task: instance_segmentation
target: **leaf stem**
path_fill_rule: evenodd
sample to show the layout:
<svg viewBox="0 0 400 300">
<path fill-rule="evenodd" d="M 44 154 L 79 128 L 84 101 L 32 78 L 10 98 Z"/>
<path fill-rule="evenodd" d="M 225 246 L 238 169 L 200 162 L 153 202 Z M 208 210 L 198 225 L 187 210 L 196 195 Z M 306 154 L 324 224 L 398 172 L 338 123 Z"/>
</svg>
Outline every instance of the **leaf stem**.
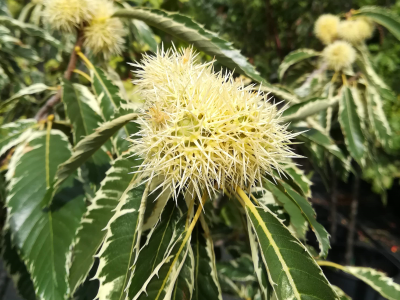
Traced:
<svg viewBox="0 0 400 300">
<path fill-rule="evenodd" d="M 345 267 L 343 266 L 332 262 L 326 261 L 316 260 L 318 261 L 316 261 L 319 266 L 326 266 L 333 267 L 337 269 L 341 269 L 339 270 L 345 271 Z"/>
<path fill-rule="evenodd" d="M 347 80 L 346 75 L 342 73 L 342 77 L 343 85 L 347 86 L 348 84 Z"/>
<path fill-rule="evenodd" d="M 254 205 L 243 190 L 238 186 L 236 188 L 237 195 L 238 194 L 241 199 L 242 200 L 243 200 L 245 204 L 251 211 L 255 210 L 255 206 Z"/>
<path fill-rule="evenodd" d="M 76 46 L 74 51 L 75 51 L 76 54 L 83 60 L 85 64 L 88 68 L 90 70 L 94 70 L 95 68 L 94 66 L 86 56 L 82 53 L 81 48 L 80 46 Z"/>
<path fill-rule="evenodd" d="M 91 77 L 84 72 L 78 69 L 75 69 L 73 72 L 80 75 L 86 79 L 90 82 L 92 82 L 92 81 Z"/>
</svg>

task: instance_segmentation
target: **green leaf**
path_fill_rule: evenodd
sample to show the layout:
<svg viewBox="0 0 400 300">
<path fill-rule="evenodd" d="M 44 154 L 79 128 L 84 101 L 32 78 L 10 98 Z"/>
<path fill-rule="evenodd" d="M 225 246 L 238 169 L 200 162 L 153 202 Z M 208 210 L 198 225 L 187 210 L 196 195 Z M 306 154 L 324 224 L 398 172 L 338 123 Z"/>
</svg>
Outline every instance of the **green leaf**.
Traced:
<svg viewBox="0 0 400 300">
<path fill-rule="evenodd" d="M 303 245 L 289 231 L 275 216 L 271 211 L 266 208 L 257 208 L 253 206 L 249 207 L 247 205 L 246 210 L 248 219 L 256 233 L 260 247 L 263 261 L 268 271 L 270 279 L 278 300 L 289 299 L 312 299 L 310 298 L 329 300 L 338 298 L 319 267 Z"/>
<path fill-rule="evenodd" d="M 70 157 L 71 153 L 67 137 L 59 131 L 53 129 L 50 134 L 43 132 L 35 132 L 25 144 L 18 147 L 11 160 L 9 170 L 6 177 L 9 182 L 7 201 L 7 205 L 9 212 L 9 221 L 13 240 L 20 252 L 34 283 L 36 294 L 39 299 L 45 299 L 62 300 L 66 299 L 69 290 L 67 281 L 68 267 L 68 261 L 67 257 L 82 215 L 85 209 L 83 198 L 84 191 L 82 185 L 72 177 L 63 184 L 54 198 L 50 207 L 44 207 L 47 191 L 52 185 L 58 165 Z"/>
<path fill-rule="evenodd" d="M 95 130 L 103 121 L 100 115 L 100 109 L 96 100 L 87 87 L 77 84 L 73 84 L 69 81 L 63 78 L 63 87 L 62 100 L 65 106 L 65 110 L 68 117 L 72 124 L 74 140 L 75 145 L 85 137 L 93 133 Z M 104 149 L 98 149 L 86 163 L 89 174 L 88 174 L 90 181 L 97 185 L 104 179 L 105 173 L 109 166 L 110 162 L 110 158 Z"/>
<path fill-rule="evenodd" d="M 239 73 L 243 74 L 252 79 L 259 82 L 266 82 L 256 70 L 239 51 L 232 47 L 232 44 L 222 39 L 216 34 L 207 30 L 202 26 L 195 22 L 189 17 L 176 13 L 167 12 L 162 10 L 133 7 L 130 9 L 118 10 L 114 15 L 116 17 L 122 17 L 140 20 L 165 32 L 194 45 L 198 49 L 217 59 L 222 64 L 231 69 L 235 69 Z"/>
<path fill-rule="evenodd" d="M 316 98 L 305 101 L 291 106 L 284 111 L 282 115 L 282 122 L 291 122 L 296 121 L 303 120 L 334 105 L 340 100 L 336 97 L 331 99 L 323 98 Z"/>
<path fill-rule="evenodd" d="M 125 290 L 129 281 L 131 267 L 138 255 L 140 248 L 140 240 L 142 229 L 143 219 L 147 196 L 149 191 L 148 185 L 141 184 L 137 187 L 137 182 L 131 182 L 123 194 L 116 208 L 114 209 L 115 213 L 108 223 L 105 229 L 107 232 L 102 248 L 97 256 L 100 260 L 99 267 L 95 278 L 100 281 L 99 291 L 97 297 L 100 300 L 120 300 L 125 298 Z M 136 166 L 140 166 L 140 162 Z"/>
<path fill-rule="evenodd" d="M 182 235 L 185 234 L 185 230 L 186 214 L 182 214 L 179 208 L 174 201 L 169 201 L 162 215 L 159 223 L 150 232 L 145 246 L 141 250 L 132 270 L 131 280 L 128 292 L 128 298 L 134 300 L 139 299 L 154 300 L 162 299 L 172 293 L 176 279 L 179 273 L 180 268 L 185 261 L 188 250 L 188 244 L 186 245 L 175 263 L 175 257 L 183 239 Z"/>
<path fill-rule="evenodd" d="M 357 110 L 353 92 L 353 88 L 350 88 L 346 86 L 343 86 L 341 93 L 339 115 L 339 120 L 345 140 L 347 148 L 352 157 L 353 157 L 360 165 L 365 154 L 365 149 L 366 151 L 364 136 L 362 131 L 361 120 Z"/>
<path fill-rule="evenodd" d="M 137 117 L 138 113 L 132 113 L 115 119 L 109 122 L 103 124 L 95 130 L 95 132 L 87 136 L 80 141 L 74 148 L 73 155 L 65 162 L 59 166 L 56 176 L 57 178 L 56 187 L 64 181 L 64 180 L 84 163 L 99 149 L 121 128 L 129 122 L 133 120 Z"/>
<path fill-rule="evenodd" d="M 12 279 L 15 287 L 18 292 L 24 299 L 29 300 L 36 300 L 34 286 L 27 269 L 24 263 L 19 256 L 17 248 L 12 244 L 11 238 L 11 234 L 9 230 L 8 230 L 3 234 L 1 250 L 2 248 L 2 258 L 6 268 L 7 272 Z"/>
<path fill-rule="evenodd" d="M 212 299 L 218 300 L 222 300 L 221 288 L 218 281 L 218 277 L 215 259 L 214 247 L 210 231 L 203 217 L 201 217 L 200 223 L 197 224 L 193 232 L 191 244 L 193 250 L 195 266 L 194 273 L 194 288 L 192 300 Z"/>
<path fill-rule="evenodd" d="M 252 258 L 254 269 L 259 285 L 262 299 L 265 300 L 270 300 L 273 293 L 273 289 L 270 283 L 268 278 L 268 274 L 263 262 L 262 259 L 259 246 L 256 235 L 254 231 L 251 226 L 251 222 L 248 222 L 248 229 L 249 239 L 251 250 Z"/>
<path fill-rule="evenodd" d="M 281 81 L 283 77 L 285 72 L 293 65 L 303 60 L 320 55 L 320 53 L 311 49 L 300 49 L 293 51 L 286 56 L 283 60 L 278 69 L 279 78 Z"/>
<path fill-rule="evenodd" d="M 381 97 L 376 88 L 368 84 L 366 91 L 366 98 L 367 102 L 368 114 L 370 125 L 374 131 L 375 135 L 377 139 L 384 147 L 388 147 L 391 143 L 391 139 L 392 133 L 390 126 L 383 109 L 383 105 Z"/>
<path fill-rule="evenodd" d="M 46 31 L 34 25 L 26 23 L 24 23 L 10 17 L 4 16 L 0 16 L 0 24 L 2 24 L 10 28 L 10 27 L 19 30 L 32 37 L 37 37 L 42 39 L 52 45 L 58 48 L 62 48 L 62 45 L 60 41 L 53 37 Z"/>
<path fill-rule="evenodd" d="M 23 88 L 11 97 L 0 104 L 0 110 L 3 109 L 10 104 L 19 99 L 25 96 L 40 93 L 50 88 L 46 85 L 41 83 L 37 83 L 30 86 Z"/>
<path fill-rule="evenodd" d="M 134 174 L 130 174 L 132 171 L 132 167 L 137 166 L 138 160 L 131 153 L 127 153 L 116 160 L 112 163 L 112 167 L 107 171 L 107 175 L 89 206 L 88 205 L 87 211 L 82 219 L 80 227 L 77 234 L 77 241 L 74 247 L 72 259 L 72 264 L 70 270 L 69 282 L 72 293 L 76 290 L 81 283 L 85 280 L 94 262 L 94 257 L 103 241 L 107 233 L 104 229 L 114 214 L 114 211 L 120 201 L 126 198 L 133 182 Z"/>
<path fill-rule="evenodd" d="M 18 120 L 15 122 L 6 124 L 0 127 L 0 156 L 1 156 L 12 147 L 16 146 L 27 139 L 32 133 L 31 129 L 35 127 L 37 121 L 33 119 L 26 119 L 24 120 Z"/>
<path fill-rule="evenodd" d="M 400 41 L 400 19 L 398 15 L 387 9 L 381 7 L 375 6 L 363 6 L 358 10 L 354 11 L 353 16 L 362 16 L 367 17 L 371 19 L 375 22 L 385 27 Z"/>
</svg>

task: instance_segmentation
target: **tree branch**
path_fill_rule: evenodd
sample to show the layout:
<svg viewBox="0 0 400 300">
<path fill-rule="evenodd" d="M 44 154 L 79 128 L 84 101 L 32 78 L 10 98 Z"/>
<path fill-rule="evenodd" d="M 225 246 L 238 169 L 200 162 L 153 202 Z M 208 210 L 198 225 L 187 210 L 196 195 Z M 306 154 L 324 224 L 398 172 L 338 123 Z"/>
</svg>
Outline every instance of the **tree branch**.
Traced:
<svg viewBox="0 0 400 300">
<path fill-rule="evenodd" d="M 76 47 L 82 47 L 84 39 L 83 30 L 78 30 L 76 43 L 70 56 L 70 60 L 69 61 L 68 66 L 64 74 L 64 78 L 68 80 L 70 80 L 72 76 L 74 70 L 76 66 L 77 60 L 78 59 L 77 54 L 75 50 Z M 45 119 L 49 113 L 57 103 L 61 101 L 62 88 L 57 93 L 50 98 L 38 112 L 34 118 L 38 121 Z"/>
</svg>

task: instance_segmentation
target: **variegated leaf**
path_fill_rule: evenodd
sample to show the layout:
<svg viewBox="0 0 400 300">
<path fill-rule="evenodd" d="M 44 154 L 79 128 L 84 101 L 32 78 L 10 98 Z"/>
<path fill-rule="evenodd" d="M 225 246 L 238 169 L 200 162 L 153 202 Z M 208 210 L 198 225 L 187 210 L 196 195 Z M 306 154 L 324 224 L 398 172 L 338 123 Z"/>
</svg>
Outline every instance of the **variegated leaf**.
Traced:
<svg viewBox="0 0 400 300">
<path fill-rule="evenodd" d="M 367 17 L 379 24 L 385 27 L 400 41 L 400 17 L 390 10 L 381 7 L 375 6 L 364 6 L 357 10 L 353 12 L 354 16 L 362 16 Z"/>
<path fill-rule="evenodd" d="M 388 147 L 390 145 L 392 132 L 384 111 L 383 108 L 383 104 L 380 95 L 375 87 L 369 85 L 367 88 L 366 93 L 367 104 L 369 121 L 377 139 L 384 147 Z"/>
<path fill-rule="evenodd" d="M 159 220 L 163 211 L 165 206 L 171 197 L 171 191 L 167 189 L 164 190 L 158 186 L 166 179 L 162 176 L 159 176 L 152 179 L 151 184 L 150 190 L 151 192 L 147 198 L 146 210 L 144 217 L 143 231 L 149 230 L 154 227 Z"/>
<path fill-rule="evenodd" d="M 140 241 L 142 230 L 144 212 L 146 207 L 146 202 L 149 189 L 149 184 L 146 185 L 142 184 L 137 187 L 137 182 L 132 181 L 129 185 L 119 201 L 118 205 L 113 211 L 115 212 L 113 216 L 109 221 L 105 229 L 107 233 L 102 248 L 97 256 L 100 260 L 99 266 L 95 278 L 100 281 L 99 291 L 97 297 L 100 300 L 123 300 L 125 297 L 125 290 L 129 281 L 131 267 L 138 255 L 140 247 Z"/>
<path fill-rule="evenodd" d="M 389 89 L 389 88 L 383 80 L 376 72 L 373 66 L 370 55 L 368 49 L 366 45 L 361 44 L 356 46 L 356 47 L 360 54 L 357 59 L 356 62 L 357 64 L 363 72 L 368 79 L 370 81 L 374 84 L 381 88 L 385 89 Z"/>
<path fill-rule="evenodd" d="M 308 179 L 303 170 L 302 170 L 292 163 L 291 165 L 285 166 L 285 172 L 289 174 L 292 178 L 301 188 L 305 196 L 309 198 L 311 197 L 311 188 L 312 182 Z"/>
<path fill-rule="evenodd" d="M 249 221 L 257 235 L 257 239 L 261 249 L 262 258 L 270 276 L 270 280 L 278 300 L 291 299 L 299 300 L 309 298 L 329 300 L 338 299 L 335 293 L 319 267 L 303 245 L 297 240 L 273 213 L 266 208 L 258 208 L 251 205 L 246 200 L 246 210 Z M 309 281 L 304 279 L 309 277 Z"/>
<path fill-rule="evenodd" d="M 339 148 L 330 137 L 321 131 L 314 128 L 296 127 L 292 129 L 297 132 L 302 132 L 302 134 L 296 137 L 299 140 L 308 144 L 313 144 L 318 146 L 325 150 L 329 153 L 336 157 L 346 168 L 350 168 L 350 164 L 342 152 Z"/>
<path fill-rule="evenodd" d="M 74 143 L 78 143 L 87 136 L 95 132 L 96 128 L 100 126 L 103 121 L 100 115 L 100 109 L 95 98 L 88 88 L 79 84 L 73 84 L 69 81 L 63 78 L 63 87 L 62 100 L 65 106 L 66 113 L 72 124 Z M 85 164 L 88 170 L 88 174 L 90 181 L 97 185 L 104 179 L 105 173 L 109 167 L 110 163 L 110 157 L 102 147 L 90 157 Z"/>
<path fill-rule="evenodd" d="M 121 128 L 129 122 L 133 121 L 137 116 L 139 114 L 132 113 L 115 119 L 109 122 L 105 123 L 96 129 L 94 133 L 91 134 L 82 139 L 74 148 L 73 155 L 65 162 L 59 166 L 56 176 L 57 178 L 56 187 L 64 181 L 64 180 L 84 163 L 99 149 Z"/>
<path fill-rule="evenodd" d="M 309 201 L 305 198 L 292 189 L 290 186 L 283 182 L 282 184 L 286 192 L 294 202 L 298 205 L 309 224 L 312 230 L 315 234 L 319 243 L 320 251 L 319 256 L 326 257 L 330 248 L 329 235 L 325 228 L 316 220 L 316 214 Z"/>
<path fill-rule="evenodd" d="M 358 113 L 357 106 L 356 106 L 353 88 L 347 86 L 343 86 L 341 93 L 339 115 L 339 120 L 345 140 L 347 148 L 352 157 L 361 165 L 366 151 L 365 143 L 365 139 L 362 130 L 361 119 Z"/>
<path fill-rule="evenodd" d="M 195 300 L 207 299 L 218 300 L 222 300 L 221 290 L 218 279 L 213 242 L 211 236 L 211 234 L 204 218 L 205 217 L 201 217 L 200 222 L 196 226 L 193 232 L 191 244 L 193 249 L 195 265 L 194 276 L 194 289 L 192 299 Z"/>
<path fill-rule="evenodd" d="M 118 11 L 113 16 L 129 18 L 140 20 L 165 32 L 192 44 L 198 49 L 217 59 L 220 63 L 237 72 L 243 74 L 256 81 L 261 82 L 265 81 L 256 70 L 238 50 L 233 48 L 232 44 L 222 39 L 216 34 L 207 30 L 187 16 L 179 14 L 156 9 L 149 9 L 137 7 L 131 7 L 131 8 Z"/>
<path fill-rule="evenodd" d="M 52 36 L 51 34 L 44 30 L 34 25 L 22 22 L 19 21 L 10 17 L 6 16 L 2 15 L 4 16 L 0 16 L 0 24 L 4 25 L 9 28 L 13 28 L 21 31 L 32 37 L 37 37 L 43 40 L 56 47 L 61 48 L 63 47 L 62 43 L 57 39 Z"/>
<path fill-rule="evenodd" d="M 316 98 L 305 101 L 291 106 L 283 112 L 282 117 L 282 122 L 289 122 L 301 120 L 305 120 L 306 118 L 326 109 L 338 103 L 338 97 L 330 99 L 326 98 Z"/>
<path fill-rule="evenodd" d="M 258 242 L 256 234 L 251 226 L 251 223 L 248 219 L 248 230 L 250 246 L 251 247 L 252 259 L 255 273 L 259 284 L 261 296 L 261 300 L 270 300 L 273 293 L 273 289 L 269 281 L 268 274 L 264 264 L 263 263 Z"/>
<path fill-rule="evenodd" d="M 325 228 L 321 224 L 317 222 L 316 218 L 316 214 L 309 201 L 292 188 L 292 187 L 282 179 L 278 178 L 274 178 L 275 185 L 271 183 L 271 179 L 264 179 L 263 183 L 272 193 L 276 193 L 279 195 L 278 190 L 281 194 L 279 200 L 286 203 L 285 209 L 287 207 L 291 207 L 291 211 L 295 211 L 294 210 L 291 205 L 289 206 L 288 200 L 292 201 L 297 207 L 300 211 L 303 216 L 310 226 L 312 230 L 315 234 L 319 243 L 320 249 L 320 256 L 326 257 L 330 248 L 329 235 Z M 291 213 L 288 211 L 289 215 Z"/>
<path fill-rule="evenodd" d="M 185 261 L 189 250 L 188 243 L 183 244 L 185 232 L 185 225 L 187 217 L 186 213 L 182 214 L 178 206 L 173 201 L 169 201 L 162 214 L 160 222 L 150 232 L 146 243 L 139 253 L 139 255 L 135 263 L 132 267 L 132 272 L 127 293 L 128 298 L 134 300 L 140 299 L 153 300 L 170 299 L 176 280 Z"/>
<path fill-rule="evenodd" d="M 116 87 L 108 77 L 107 79 L 106 73 L 101 69 L 96 67 L 91 70 L 92 75 L 93 89 L 94 91 L 100 106 L 102 115 L 106 121 L 110 121 L 113 117 L 116 109 L 120 107 L 122 103 L 127 102 L 123 100 L 119 94 L 119 90 L 117 86 Z"/>
<path fill-rule="evenodd" d="M 346 266 L 343 271 L 352 275 L 363 281 L 387 299 L 392 300 L 396 300 L 400 299 L 400 284 L 394 283 L 392 279 L 388 277 L 383 273 L 375 270 L 371 268 L 361 267 L 356 267 Z"/>
<path fill-rule="evenodd" d="M 76 290 L 79 285 L 85 280 L 94 262 L 94 257 L 105 237 L 107 233 L 104 229 L 114 214 L 114 210 L 122 199 L 126 199 L 128 193 L 133 182 L 134 176 L 131 172 L 133 167 L 137 166 L 139 162 L 133 154 L 128 153 L 113 162 L 112 166 L 107 172 L 107 174 L 95 196 L 88 208 L 82 220 L 77 235 L 77 239 L 74 248 L 72 259 L 72 263 L 70 271 L 69 282 L 72 293 Z"/>
<path fill-rule="evenodd" d="M 118 154 L 120 155 L 124 153 L 129 150 L 129 149 L 132 144 L 132 139 L 137 137 L 131 137 L 135 134 L 140 130 L 140 125 L 135 122 L 129 122 L 123 127 L 113 136 L 113 140 L 114 146 Z M 114 118 L 118 118 L 128 114 L 135 113 L 135 109 L 134 109 L 128 105 L 123 105 L 118 109 L 117 109 L 113 117 Z"/>
<path fill-rule="evenodd" d="M 50 88 L 46 85 L 42 83 L 35 83 L 30 86 L 22 88 L 22 89 L 18 91 L 18 92 L 8 99 L 4 101 L 0 104 L 0 110 L 2 109 L 8 105 L 23 97 L 29 95 L 31 95 L 43 92 L 48 89 Z"/>
<path fill-rule="evenodd" d="M 251 251 L 251 255 L 253 262 L 254 268 L 260 288 L 261 300 L 270 300 L 272 295 L 274 291 L 269 281 L 268 276 L 267 270 L 264 265 L 261 255 L 259 246 L 256 234 L 251 226 L 251 223 L 248 219 L 247 225 L 247 229 L 249 234 L 249 238 Z"/>
<path fill-rule="evenodd" d="M 307 221 L 301 210 L 291 198 L 288 194 L 280 190 L 275 184 L 265 180 L 263 183 L 263 185 L 267 191 L 271 193 L 280 204 L 284 207 L 285 211 L 289 214 L 290 218 L 290 222 L 297 234 L 299 238 L 305 238 L 305 235 L 308 229 Z"/>
<path fill-rule="evenodd" d="M 304 49 L 306 48 L 302 49 L 299 49 L 292 52 L 287 55 L 284 59 L 280 65 L 278 69 L 278 73 L 281 81 L 286 71 L 293 65 L 303 60 L 320 55 L 320 53 L 314 50 L 310 49 Z"/>
<path fill-rule="evenodd" d="M 177 279 L 175 283 L 173 292 L 170 300 L 185 300 L 192 299 L 193 292 L 194 286 L 194 275 L 195 261 L 192 248 L 189 247 L 187 256 L 185 261 L 180 271 Z"/>
<path fill-rule="evenodd" d="M 7 151 L 11 148 L 16 146 L 26 140 L 32 133 L 31 129 L 36 126 L 36 120 L 32 119 L 27 119 L 23 120 L 19 120 L 15 122 L 6 124 L 0 127 L 0 157 Z"/>
<path fill-rule="evenodd" d="M 121 98 L 119 88 L 109 79 L 104 71 L 100 68 L 94 67 L 92 70 L 93 88 L 100 106 L 102 115 L 106 121 L 110 121 L 114 119 L 134 112 L 134 110 L 124 106 L 127 106 L 126 101 Z M 113 138 L 114 145 L 117 153 L 119 155 L 128 150 L 130 142 L 126 140 L 131 135 L 136 133 L 139 128 L 137 124 L 132 122 L 125 125 L 117 131 Z"/>
<path fill-rule="evenodd" d="M 387 277 L 387 275 L 381 272 L 371 268 L 365 267 L 343 266 L 339 265 L 335 263 L 324 261 L 318 261 L 320 266 L 325 266 L 332 267 L 352 275 L 356 277 L 364 282 L 379 293 L 384 297 L 390 300 L 396 300 L 400 299 L 400 285 L 394 282 L 392 278 Z"/>
<path fill-rule="evenodd" d="M 85 208 L 83 199 L 84 191 L 81 183 L 71 177 L 61 185 L 53 200 L 47 197 L 53 183 L 58 165 L 69 158 L 71 153 L 67 137 L 59 131 L 54 130 L 46 132 L 35 132 L 27 142 L 18 147 L 11 160 L 9 170 L 6 177 L 9 183 L 8 189 L 7 204 L 9 215 L 9 222 L 13 240 L 26 264 L 33 281 L 38 299 L 45 299 L 62 300 L 66 299 L 69 291 L 67 280 L 69 260 L 69 249 L 74 239 L 76 230 Z"/>
</svg>

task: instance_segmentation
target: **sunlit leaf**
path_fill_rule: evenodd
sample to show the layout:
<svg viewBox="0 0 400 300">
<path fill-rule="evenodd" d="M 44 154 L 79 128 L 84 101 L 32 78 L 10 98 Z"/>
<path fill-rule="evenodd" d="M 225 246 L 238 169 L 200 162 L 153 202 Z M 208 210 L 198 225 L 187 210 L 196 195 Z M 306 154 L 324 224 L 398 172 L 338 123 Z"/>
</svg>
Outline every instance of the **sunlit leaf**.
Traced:
<svg viewBox="0 0 400 300">
<path fill-rule="evenodd" d="M 72 264 L 70 269 L 69 284 L 73 293 L 77 288 L 86 278 L 94 262 L 94 257 L 105 237 L 107 233 L 104 229 L 114 214 L 114 210 L 122 198 L 126 198 L 132 184 L 134 176 L 131 172 L 133 167 L 138 165 L 139 161 L 129 153 L 122 156 L 113 163 L 95 196 L 82 219 L 80 227 L 77 234 L 77 241 L 74 247 L 72 259 Z"/>
<path fill-rule="evenodd" d="M 69 290 L 67 282 L 68 266 L 67 257 L 82 215 L 85 209 L 83 198 L 84 193 L 82 184 L 72 177 L 61 185 L 50 207 L 46 207 L 49 201 L 45 199 L 48 188 L 52 185 L 58 165 L 69 158 L 71 153 L 67 137 L 59 131 L 53 130 L 48 134 L 44 132 L 37 132 L 31 135 L 30 139 L 19 147 L 13 155 L 7 177 L 9 183 L 7 201 L 10 227 L 14 243 L 20 252 L 34 283 L 36 294 L 39 299 L 65 300 Z"/>
<path fill-rule="evenodd" d="M 99 300 L 118 300 L 123 299 L 130 279 L 131 268 L 137 258 L 140 248 L 140 241 L 147 196 L 149 191 L 144 184 L 137 186 L 137 182 L 131 182 L 122 195 L 116 208 L 113 210 L 114 214 L 105 228 L 106 234 L 103 245 L 98 255 L 100 262 L 95 278 L 100 281 L 99 291 L 97 296 Z"/>
</svg>

